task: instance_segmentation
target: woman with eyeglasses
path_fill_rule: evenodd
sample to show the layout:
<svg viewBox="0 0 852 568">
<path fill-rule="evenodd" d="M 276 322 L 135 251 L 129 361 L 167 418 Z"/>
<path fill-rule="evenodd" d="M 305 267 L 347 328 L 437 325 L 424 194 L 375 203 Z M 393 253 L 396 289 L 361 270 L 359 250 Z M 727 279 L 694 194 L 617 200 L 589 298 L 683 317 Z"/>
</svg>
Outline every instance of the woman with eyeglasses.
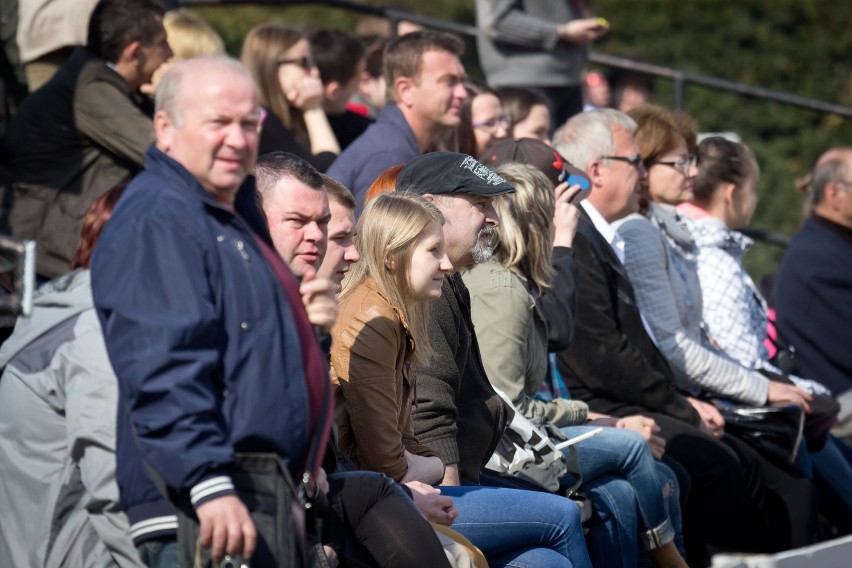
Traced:
<svg viewBox="0 0 852 568">
<path fill-rule="evenodd" d="M 676 377 L 694 393 L 701 391 L 739 403 L 754 406 L 775 403 L 791 403 L 807 409 L 810 395 L 794 386 L 769 380 L 759 373 L 736 363 L 713 346 L 702 327 L 702 294 L 696 266 L 697 249 L 688 227 L 676 211 L 676 206 L 694 198 L 693 183 L 696 176 L 695 136 L 691 119 L 684 115 L 677 115 L 651 105 L 636 108 L 628 113 L 638 124 L 636 137 L 648 177 L 641 182 L 640 213 L 631 215 L 615 223 L 618 233 L 625 241 L 625 267 L 636 294 L 637 302 L 658 346 L 671 365 Z"/>
<path fill-rule="evenodd" d="M 254 27 L 247 34 L 242 48 L 241 59 L 257 84 L 260 102 L 266 111 L 259 143 L 259 155 L 274 151 L 287 151 L 306 159 L 320 171 L 325 172 L 340 152 L 340 148 L 322 106 L 324 94 L 322 82 L 311 55 L 309 42 L 302 32 L 276 23 L 265 23 Z"/>
<path fill-rule="evenodd" d="M 481 156 L 496 142 L 507 138 L 508 132 L 508 118 L 504 113 L 501 100 L 494 90 L 479 82 L 468 80 L 464 83 L 469 97 L 463 101 L 460 111 L 460 122 L 457 132 L 457 147 L 459 152 L 475 157 Z"/>
<path fill-rule="evenodd" d="M 496 91 L 503 102 L 503 106 L 509 119 L 509 137 L 513 139 L 528 138 L 534 138 L 551 146 L 551 109 L 549 99 L 542 92 L 532 88 L 516 87 L 502 87 Z"/>
</svg>

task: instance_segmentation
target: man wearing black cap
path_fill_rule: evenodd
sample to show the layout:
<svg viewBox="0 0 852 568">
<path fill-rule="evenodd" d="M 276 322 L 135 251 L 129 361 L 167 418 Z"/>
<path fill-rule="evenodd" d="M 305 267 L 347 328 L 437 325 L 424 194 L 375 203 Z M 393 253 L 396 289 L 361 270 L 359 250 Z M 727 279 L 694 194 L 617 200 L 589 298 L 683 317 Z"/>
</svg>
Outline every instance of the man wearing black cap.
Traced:
<svg viewBox="0 0 852 568">
<path fill-rule="evenodd" d="M 412 366 L 411 373 L 417 385 L 416 400 L 413 416 L 416 437 L 437 452 L 446 466 L 443 485 L 459 485 L 462 479 L 478 484 L 480 472 L 492 454 L 506 426 L 511 412 L 492 388 L 484 371 L 471 319 L 469 295 L 458 273 L 446 277 L 440 298 L 430 303 L 429 339 L 434 353 L 429 363 Z M 401 171 L 397 181 L 397 190 L 421 194 L 439 208 L 446 220 L 444 227 L 447 255 L 457 271 L 491 257 L 493 229 L 500 222 L 491 204 L 492 197 L 515 191 L 506 181 L 473 158 L 460 153 L 434 152 L 414 159 Z"/>
</svg>

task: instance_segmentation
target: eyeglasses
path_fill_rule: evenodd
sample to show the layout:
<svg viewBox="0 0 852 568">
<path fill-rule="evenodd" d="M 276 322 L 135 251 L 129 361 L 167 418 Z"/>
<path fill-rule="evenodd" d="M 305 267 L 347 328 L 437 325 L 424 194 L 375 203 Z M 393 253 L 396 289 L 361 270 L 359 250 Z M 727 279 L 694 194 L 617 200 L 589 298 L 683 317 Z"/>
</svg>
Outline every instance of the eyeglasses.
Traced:
<svg viewBox="0 0 852 568">
<path fill-rule="evenodd" d="M 625 156 L 601 156 L 601 160 L 602 159 L 614 160 L 624 162 L 629 164 L 635 168 L 640 169 L 643 167 L 643 159 L 640 153 L 635 155 L 631 157 Z"/>
<path fill-rule="evenodd" d="M 505 128 L 509 125 L 511 118 L 507 115 L 502 115 L 485 121 L 472 122 L 471 126 L 475 129 L 480 128 L 486 128 L 490 130 L 494 130 L 501 126 Z"/>
<path fill-rule="evenodd" d="M 276 62 L 278 66 L 287 65 L 296 65 L 307 71 L 312 70 L 315 66 L 314 60 L 310 55 L 306 55 L 298 58 L 286 59 L 281 59 Z"/>
<path fill-rule="evenodd" d="M 656 160 L 651 163 L 654 164 L 665 165 L 675 169 L 684 174 L 688 173 L 689 169 L 695 167 L 697 163 L 697 157 L 693 154 L 676 161 L 660 161 Z"/>
</svg>

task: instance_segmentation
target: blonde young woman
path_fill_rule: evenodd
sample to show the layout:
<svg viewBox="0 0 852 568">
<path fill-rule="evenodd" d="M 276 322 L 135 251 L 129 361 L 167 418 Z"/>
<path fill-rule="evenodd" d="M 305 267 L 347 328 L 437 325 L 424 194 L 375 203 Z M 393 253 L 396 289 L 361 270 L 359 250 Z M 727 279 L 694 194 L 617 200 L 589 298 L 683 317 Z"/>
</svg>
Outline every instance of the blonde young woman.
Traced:
<svg viewBox="0 0 852 568">
<path fill-rule="evenodd" d="M 429 360 L 428 321 L 428 301 L 440 297 L 444 276 L 453 270 L 444 250 L 443 217 L 437 208 L 420 196 L 396 193 L 380 194 L 367 204 L 358 222 L 357 245 L 362 257 L 351 269 L 343 284 L 338 320 L 332 331 L 332 379 L 336 387 L 336 417 L 339 428 L 339 447 L 359 468 L 381 472 L 411 488 L 415 502 L 431 522 L 450 524 L 484 553 L 492 567 L 526 565 L 547 567 L 590 566 L 576 508 L 570 501 L 552 494 L 482 487 L 430 487 L 444 478 L 444 464 L 431 449 L 419 443 L 414 435 L 411 416 L 415 390 L 409 376 L 410 363 Z"/>
<path fill-rule="evenodd" d="M 259 155 L 274 151 L 287 151 L 306 159 L 320 171 L 325 172 L 340 152 L 340 148 L 322 106 L 323 98 L 322 82 L 311 55 L 309 42 L 302 32 L 276 23 L 263 23 L 251 29 L 246 36 L 241 53 L 241 60 L 253 77 L 258 87 L 260 101 L 267 113 L 260 138 Z"/>
<path fill-rule="evenodd" d="M 629 421 L 654 424 L 652 420 L 637 416 L 618 420 L 589 412 L 586 404 L 580 401 L 558 398 L 545 402 L 533 398 L 545 381 L 547 373 L 547 332 L 544 318 L 536 304 L 536 298 L 553 284 L 552 252 L 554 245 L 571 247 L 578 215 L 570 201 L 576 192 L 563 183 L 555 188 L 545 174 L 531 166 L 508 162 L 494 170 L 516 188 L 516 192 L 494 198 L 494 207 L 501 220 L 493 258 L 465 272 L 463 278 L 471 295 L 472 315 L 486 372 L 492 384 L 511 398 L 516 410 L 537 424 L 550 424 L 560 428 L 570 438 L 592 429 L 585 424 L 608 426 L 599 435 L 576 445 L 584 489 L 589 491 L 596 511 L 604 518 L 619 520 L 593 526 L 589 539 L 590 553 L 596 565 L 636 566 L 640 550 L 647 551 L 656 566 L 686 566 L 673 540 L 679 530 L 680 516 L 674 473 L 662 464 L 657 464 L 642 434 L 626 430 Z M 662 485 L 667 485 L 669 500 L 665 500 Z"/>
</svg>

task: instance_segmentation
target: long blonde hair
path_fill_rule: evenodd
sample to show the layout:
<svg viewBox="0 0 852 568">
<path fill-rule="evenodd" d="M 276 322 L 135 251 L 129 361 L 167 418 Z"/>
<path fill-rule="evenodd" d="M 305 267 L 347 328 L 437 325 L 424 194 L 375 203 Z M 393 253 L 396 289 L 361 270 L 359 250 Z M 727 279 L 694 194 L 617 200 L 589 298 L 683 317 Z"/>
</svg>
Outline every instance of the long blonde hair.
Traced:
<svg viewBox="0 0 852 568">
<path fill-rule="evenodd" d="M 515 192 L 493 198 L 493 206 L 500 219 L 497 229 L 497 245 L 495 249 L 495 259 L 506 269 L 516 268 L 524 274 L 534 288 L 540 291 L 551 286 L 555 271 L 552 265 L 552 233 L 555 199 L 553 185 L 546 175 L 536 168 L 523 164 L 510 162 L 500 166 L 494 171 L 515 187 Z"/>
<path fill-rule="evenodd" d="M 414 301 L 408 277 L 413 246 L 424 230 L 434 223 L 444 225 L 444 217 L 436 207 L 421 196 L 394 192 L 380 194 L 367 204 L 358 220 L 356 244 L 362 258 L 352 266 L 344 282 L 340 298 L 342 303 L 366 279 L 372 277 L 380 293 L 403 314 L 415 343 L 415 351 L 409 354 L 406 362 L 427 363 L 432 353 L 428 338 L 428 302 Z"/>
<path fill-rule="evenodd" d="M 246 35 L 241 52 L 241 61 L 248 70 L 258 87 L 260 104 L 280 119 L 285 126 L 289 129 L 300 144 L 311 147 L 301 112 L 291 105 L 282 89 L 279 79 L 278 64 L 286 51 L 299 41 L 305 38 L 304 34 L 298 30 L 273 22 L 259 24 L 251 29 Z"/>
</svg>

